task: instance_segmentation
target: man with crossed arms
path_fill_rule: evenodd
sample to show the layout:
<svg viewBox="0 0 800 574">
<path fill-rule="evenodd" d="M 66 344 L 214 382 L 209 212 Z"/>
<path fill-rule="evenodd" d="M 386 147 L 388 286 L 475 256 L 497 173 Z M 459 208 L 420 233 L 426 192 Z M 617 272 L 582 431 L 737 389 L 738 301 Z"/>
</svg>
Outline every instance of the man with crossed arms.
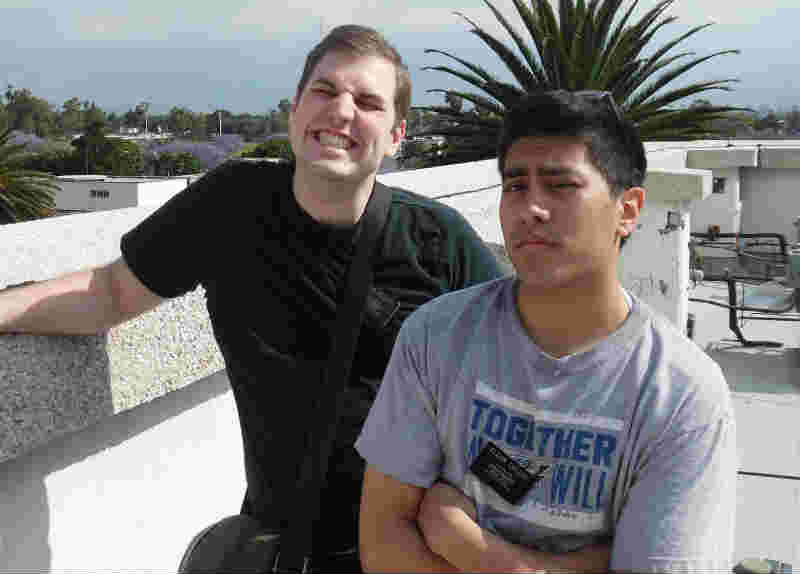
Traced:
<svg viewBox="0 0 800 574">
<path fill-rule="evenodd" d="M 504 239 L 517 274 L 445 295 L 419 308 L 402 327 L 379 393 L 355 447 L 368 463 L 364 481 L 360 527 L 361 558 L 364 571 L 449 572 L 731 572 L 737 469 L 734 414 L 728 389 L 719 366 L 663 318 L 620 285 L 616 274 L 621 245 L 634 229 L 644 202 L 645 152 L 635 127 L 621 117 L 609 94 L 550 92 L 530 96 L 506 114 L 498 157 L 503 186 L 499 212 Z"/>
</svg>

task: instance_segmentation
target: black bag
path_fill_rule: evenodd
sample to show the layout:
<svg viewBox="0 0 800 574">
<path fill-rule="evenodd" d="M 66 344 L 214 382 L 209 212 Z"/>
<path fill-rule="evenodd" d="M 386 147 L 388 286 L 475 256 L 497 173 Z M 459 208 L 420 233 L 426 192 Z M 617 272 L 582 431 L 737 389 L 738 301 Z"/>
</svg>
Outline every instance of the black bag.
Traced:
<svg viewBox="0 0 800 574">
<path fill-rule="evenodd" d="M 269 557 L 277 556 L 280 533 L 266 531 L 256 519 L 246 515 L 241 514 L 228 517 L 204 529 L 192 540 L 181 561 L 179 568 L 179 573 L 209 574 L 213 573 L 260 574 L 269 571 Z"/>
<path fill-rule="evenodd" d="M 360 571 L 356 549 L 311 560 L 314 546 L 314 525 L 318 518 L 329 458 L 334 444 L 338 421 L 357 343 L 366 297 L 372 282 L 371 261 L 375 243 L 386 221 L 392 194 L 389 188 L 376 183 L 365 211 L 355 254 L 347 272 L 340 299 L 326 368 L 320 369 L 323 379 L 319 396 L 315 396 L 312 408 L 315 424 L 309 426 L 305 438 L 305 455 L 300 465 L 293 497 L 298 504 L 297 511 L 288 518 L 288 526 L 281 531 L 265 528 L 253 517 L 243 514 L 228 517 L 206 528 L 192 540 L 179 565 L 180 574 L 197 574 L 215 572 L 258 574 L 269 572 L 310 572 L 336 564 L 335 570 Z"/>
</svg>

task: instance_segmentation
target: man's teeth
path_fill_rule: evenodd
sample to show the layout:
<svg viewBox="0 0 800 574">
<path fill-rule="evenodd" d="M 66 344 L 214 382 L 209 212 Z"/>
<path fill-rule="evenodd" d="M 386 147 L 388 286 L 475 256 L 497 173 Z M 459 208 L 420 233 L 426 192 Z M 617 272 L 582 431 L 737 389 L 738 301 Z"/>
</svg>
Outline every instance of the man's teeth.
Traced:
<svg viewBox="0 0 800 574">
<path fill-rule="evenodd" d="M 351 141 L 346 137 L 332 134 L 325 132 L 319 132 L 318 138 L 321 144 L 327 146 L 335 147 L 343 149 L 349 149 L 352 145 Z"/>
</svg>

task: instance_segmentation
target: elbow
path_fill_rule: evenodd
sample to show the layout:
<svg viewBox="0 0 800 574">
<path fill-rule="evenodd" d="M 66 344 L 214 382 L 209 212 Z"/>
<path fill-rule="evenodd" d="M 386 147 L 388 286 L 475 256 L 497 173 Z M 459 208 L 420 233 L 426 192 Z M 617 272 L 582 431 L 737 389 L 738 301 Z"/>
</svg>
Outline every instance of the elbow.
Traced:
<svg viewBox="0 0 800 574">
<path fill-rule="evenodd" d="M 419 511 L 417 519 L 417 525 L 425 543 L 431 551 L 437 554 L 441 554 L 440 549 L 441 534 L 443 531 L 443 524 L 441 511 L 441 507 L 435 504 L 426 503 L 427 498 L 423 498 Z"/>
<path fill-rule="evenodd" d="M 362 571 L 366 573 L 377 572 L 401 572 L 406 571 L 409 563 L 414 563 L 414 557 L 418 555 L 420 551 L 419 543 L 413 540 L 419 536 L 415 522 L 402 519 L 395 520 L 389 520 L 377 527 L 362 530 L 359 541 L 359 554 Z"/>
<path fill-rule="evenodd" d="M 374 556 L 361 552 L 360 557 L 360 561 L 362 572 L 366 574 L 383 572 L 383 569 L 379 568 L 374 559 Z"/>
<path fill-rule="evenodd" d="M 380 571 L 377 566 L 376 559 L 376 555 L 373 544 L 363 541 L 359 541 L 359 557 L 362 570 L 365 574 Z"/>
<path fill-rule="evenodd" d="M 386 564 L 387 552 L 382 550 L 377 540 L 374 539 L 369 541 L 360 541 L 359 546 L 359 556 L 362 571 L 366 574 L 373 573 L 387 572 L 391 566 Z"/>
</svg>

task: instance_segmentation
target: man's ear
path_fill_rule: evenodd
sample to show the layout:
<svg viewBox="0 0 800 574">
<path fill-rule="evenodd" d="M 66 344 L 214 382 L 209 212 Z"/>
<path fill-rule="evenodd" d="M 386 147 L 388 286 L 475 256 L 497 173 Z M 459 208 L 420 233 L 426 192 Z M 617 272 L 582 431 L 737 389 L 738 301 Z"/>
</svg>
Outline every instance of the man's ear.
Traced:
<svg viewBox="0 0 800 574">
<path fill-rule="evenodd" d="M 406 136 L 407 124 L 407 120 L 402 120 L 399 124 L 393 127 L 391 131 L 392 138 L 392 142 L 386 154 L 388 156 L 392 156 L 396 153 Z"/>
<path fill-rule="evenodd" d="M 620 198 L 620 216 L 618 233 L 623 237 L 627 237 L 631 235 L 635 229 L 641 211 L 644 206 L 646 194 L 646 190 L 641 187 L 633 187 L 624 191 Z"/>
</svg>

